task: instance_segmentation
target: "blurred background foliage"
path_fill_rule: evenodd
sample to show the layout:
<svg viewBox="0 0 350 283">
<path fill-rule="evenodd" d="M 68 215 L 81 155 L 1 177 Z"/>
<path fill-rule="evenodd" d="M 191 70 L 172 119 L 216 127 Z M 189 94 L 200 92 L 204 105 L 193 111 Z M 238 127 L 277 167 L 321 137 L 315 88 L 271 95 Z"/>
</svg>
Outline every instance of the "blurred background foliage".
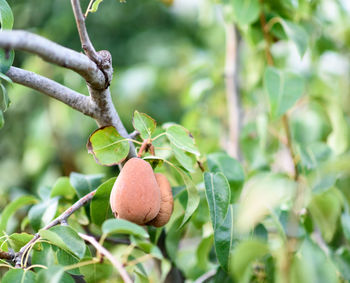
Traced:
<svg viewBox="0 0 350 283">
<path fill-rule="evenodd" d="M 87 23 L 90 36 L 97 49 L 107 49 L 112 53 L 115 72 L 111 88 L 114 102 L 125 125 L 131 130 L 131 121 L 134 110 L 146 113 L 155 118 L 159 125 L 171 121 L 182 124 L 192 132 L 203 155 L 226 149 L 228 120 L 224 79 L 225 51 L 225 37 L 224 20 L 231 17 L 232 11 L 224 9 L 222 4 L 230 1 L 190 0 L 175 0 L 171 4 L 157 0 L 128 0 L 126 4 L 113 0 L 104 0 L 97 13 L 88 14 Z M 347 207 L 350 200 L 350 177 L 340 173 L 345 167 L 349 173 L 350 116 L 350 2 L 346 0 L 265 0 L 267 21 L 277 15 L 298 24 L 306 30 L 307 51 L 301 57 L 294 42 L 289 40 L 278 22 L 271 28 L 272 40 L 271 51 L 277 68 L 292 71 L 302 76 L 305 84 L 303 95 L 289 112 L 292 136 L 298 161 L 298 169 L 305 178 L 304 182 L 314 190 L 309 209 L 327 244 L 336 249 L 342 242 L 342 227 L 333 224 L 340 221 L 342 207 Z M 35 192 L 44 185 L 51 186 L 59 176 L 67 176 L 73 171 L 89 174 L 105 173 L 113 177 L 118 169 L 98 166 L 84 147 L 88 137 L 97 127 L 94 121 L 59 103 L 23 86 L 15 85 L 8 90 L 12 103 L 5 115 L 6 123 L 0 134 L 0 210 L 7 202 L 25 191 Z M 258 172 L 271 171 L 293 174 L 293 164 L 285 143 L 285 134 L 280 120 L 271 118 L 263 80 L 266 63 L 264 36 L 258 18 L 250 25 L 239 25 L 239 86 L 243 115 L 240 139 L 244 169 L 248 178 Z M 80 45 L 69 1 L 9 0 L 15 16 L 15 29 L 25 29 L 42 35 L 67 47 L 80 51 Z M 203 191 L 201 191 L 201 204 L 192 219 L 183 241 L 188 241 L 181 253 L 174 255 L 173 259 L 188 278 L 196 278 L 210 267 L 206 261 L 200 269 L 191 269 L 198 263 L 194 257 L 197 253 L 193 242 L 211 248 L 213 239 L 209 236 L 206 243 L 201 230 L 208 222 L 208 209 Z M 14 65 L 43 74 L 78 91 L 88 94 L 83 80 L 73 73 L 48 64 L 37 58 L 17 51 Z M 330 169 L 331 176 L 324 176 L 318 170 L 323 161 L 333 161 L 340 158 L 344 162 Z M 172 220 L 177 220 L 182 210 L 176 208 Z M 305 253 L 314 246 L 310 245 L 305 248 Z M 84 8 L 89 1 L 81 1 Z M 309 181 L 315 177 L 320 182 Z M 305 220 L 305 230 L 310 220 Z M 212 248 L 209 257 L 214 257 Z M 199 175 L 197 183 L 203 181 Z M 345 197 L 338 197 L 340 191 Z"/>
<path fill-rule="evenodd" d="M 202 152 L 210 153 L 226 146 L 227 117 L 224 82 L 225 37 L 223 13 L 219 2 L 206 0 L 188 1 L 177 0 L 170 6 L 168 1 L 146 0 L 141 3 L 131 0 L 126 4 L 115 1 L 104 1 L 97 13 L 90 13 L 87 20 L 88 29 L 97 50 L 106 49 L 112 53 L 115 72 L 111 88 L 114 102 L 126 126 L 130 131 L 132 114 L 135 109 L 153 116 L 160 124 L 169 121 L 179 122 L 192 131 Z M 294 44 L 287 40 L 279 40 L 271 47 L 276 66 L 298 72 L 307 80 L 305 93 L 291 113 L 293 136 L 300 148 L 302 160 L 312 162 L 306 152 L 316 144 L 330 153 L 339 154 L 347 151 L 349 144 L 349 48 L 350 40 L 349 5 L 347 1 L 333 0 L 311 1 L 290 1 L 266 1 L 274 10 L 269 17 L 279 13 L 287 19 L 299 21 L 308 33 L 310 47 L 301 59 Z M 12 189 L 35 190 L 41 185 L 52 184 L 56 177 L 74 171 L 92 173 L 110 170 L 96 165 L 85 149 L 86 138 L 96 127 L 95 122 L 57 102 L 20 85 L 15 85 L 9 89 L 12 106 L 6 114 L 6 124 L 0 135 L 0 193 Z M 261 77 L 266 64 L 262 33 L 259 21 L 254 24 L 239 28 L 244 40 L 240 42 L 239 55 L 239 83 L 244 115 L 241 137 L 245 165 L 250 165 L 250 169 L 269 168 L 277 161 L 276 152 L 281 146 L 271 134 L 280 135 L 278 125 L 269 123 L 267 112 L 268 106 Z M 15 29 L 25 29 L 42 35 L 67 47 L 80 51 L 80 45 L 69 1 L 9 0 L 15 16 Z M 76 74 L 48 64 L 37 58 L 17 51 L 14 65 L 46 75 L 74 89 L 87 94 L 83 80 Z M 82 1 L 82 6 L 86 7 L 89 1 Z M 275 31 L 280 33 L 277 23 Z"/>
<path fill-rule="evenodd" d="M 115 104 L 125 125 L 131 131 L 131 119 L 135 109 L 148 114 L 155 118 L 159 125 L 167 121 L 183 122 L 197 135 L 203 135 L 207 139 L 196 139 L 206 152 L 219 149 L 218 139 L 222 122 L 225 117 L 221 110 L 224 105 L 223 74 L 222 70 L 224 54 L 224 33 L 221 26 L 208 19 L 200 20 L 200 9 L 204 9 L 203 3 L 181 1 L 170 7 L 160 1 L 147 0 L 142 2 L 130 1 L 126 4 L 115 1 L 104 1 L 97 14 L 90 13 L 87 20 L 88 29 L 97 50 L 106 49 L 112 53 L 115 72 L 111 90 Z M 87 173 L 94 173 L 108 171 L 112 174 L 115 170 L 98 166 L 84 148 L 89 134 L 98 127 L 92 119 L 84 117 L 60 103 L 22 86 L 15 85 L 8 90 L 12 104 L 6 115 L 6 123 L 0 134 L 0 192 L 5 193 L 9 191 L 14 194 L 15 189 L 35 191 L 40 185 L 51 185 L 58 176 L 68 174 L 72 171 Z M 14 29 L 23 29 L 40 34 L 67 47 L 80 51 L 80 45 L 69 1 L 38 1 L 8 1 L 14 12 L 15 21 Z M 14 65 L 45 75 L 78 91 L 87 94 L 87 90 L 82 79 L 76 74 L 48 64 L 37 58 L 17 51 Z M 89 1 L 82 1 L 82 7 L 86 7 Z"/>
</svg>

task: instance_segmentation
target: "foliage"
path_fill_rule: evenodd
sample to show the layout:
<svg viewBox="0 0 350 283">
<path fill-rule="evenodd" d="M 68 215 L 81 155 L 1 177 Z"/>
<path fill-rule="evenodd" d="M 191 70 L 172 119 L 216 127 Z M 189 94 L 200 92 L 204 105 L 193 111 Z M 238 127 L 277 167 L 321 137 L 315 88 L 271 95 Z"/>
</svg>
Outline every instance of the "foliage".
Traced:
<svg viewBox="0 0 350 283">
<path fill-rule="evenodd" d="M 112 51 L 118 74 L 111 87 L 118 109 L 130 132 L 138 130 L 138 137 L 125 139 L 112 126 L 95 129 L 94 123 L 55 102 L 30 97 L 33 92 L 11 84 L 5 73 L 13 63 L 51 74 L 58 81 L 83 91 L 84 85 L 75 77 L 60 70 L 52 70 L 40 61 L 6 50 L 0 50 L 1 91 L 0 107 L 0 154 L 2 158 L 0 166 L 0 252 L 17 252 L 39 233 L 40 240 L 30 247 L 30 257 L 21 258 L 22 268 L 31 263 L 31 268 L 13 269 L 13 262 L 1 260 L 0 271 L 2 282 L 73 282 L 74 278 L 83 278 L 88 282 L 120 282 L 120 275 L 107 259 L 81 238 L 79 233 L 91 234 L 118 259 L 136 282 L 161 282 L 177 273 L 190 282 L 209 274 L 208 282 L 350 282 L 349 137 L 349 84 L 350 8 L 346 0 L 290 1 L 227 0 L 202 2 L 193 10 L 182 1 L 174 1 L 169 7 L 157 0 L 144 2 L 94 1 L 87 14 L 89 33 L 96 36 L 96 46 Z M 151 164 L 155 171 L 165 173 L 173 186 L 175 206 L 170 222 L 163 228 L 142 227 L 122 219 L 114 219 L 109 206 L 109 196 L 118 173 L 117 164 L 121 164 L 128 156 L 131 142 L 135 144 L 139 156 Z M 228 124 L 223 71 L 225 33 L 224 25 L 235 25 L 240 35 L 238 41 L 238 81 L 243 117 L 239 139 L 242 156 L 233 158 L 226 153 L 228 141 Z M 40 14 L 35 17 L 34 4 L 9 2 L 15 14 L 15 28 L 35 26 L 39 32 L 77 49 L 79 44 L 73 22 L 68 24 L 71 14 L 68 1 L 58 9 L 52 1 L 36 1 L 43 5 Z M 57 225 L 48 229 L 43 228 L 77 201 L 95 190 L 92 201 L 70 216 L 67 225 Z M 11 29 L 13 24 L 12 10 L 5 0 L 0 0 L 1 29 Z M 60 23 L 60 32 L 54 33 Z"/>
</svg>

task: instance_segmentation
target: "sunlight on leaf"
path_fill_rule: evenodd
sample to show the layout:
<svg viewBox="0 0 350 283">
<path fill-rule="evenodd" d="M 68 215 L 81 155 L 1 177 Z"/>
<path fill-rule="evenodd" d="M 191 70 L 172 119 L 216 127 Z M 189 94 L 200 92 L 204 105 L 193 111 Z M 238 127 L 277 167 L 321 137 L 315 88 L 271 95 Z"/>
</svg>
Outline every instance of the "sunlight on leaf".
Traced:
<svg viewBox="0 0 350 283">
<path fill-rule="evenodd" d="M 135 129 L 139 132 L 142 139 L 150 139 L 152 135 L 152 134 L 156 128 L 156 124 L 155 120 L 146 114 L 136 111 L 134 112 L 133 121 L 133 125 Z"/>
<path fill-rule="evenodd" d="M 121 163 L 127 156 L 129 152 L 130 148 L 129 142 L 118 133 L 116 129 L 112 126 L 106 126 L 108 127 L 103 127 L 95 131 L 89 138 L 87 145 L 88 152 L 93 155 L 96 161 L 102 165 L 108 166 L 112 166 Z"/>
<path fill-rule="evenodd" d="M 237 228 L 240 232 L 245 233 L 254 228 L 255 225 L 260 221 L 272 210 L 287 201 L 289 201 L 295 192 L 296 184 L 288 178 L 272 173 L 261 173 L 248 180 L 244 186 L 239 204 L 237 223 Z"/>
</svg>

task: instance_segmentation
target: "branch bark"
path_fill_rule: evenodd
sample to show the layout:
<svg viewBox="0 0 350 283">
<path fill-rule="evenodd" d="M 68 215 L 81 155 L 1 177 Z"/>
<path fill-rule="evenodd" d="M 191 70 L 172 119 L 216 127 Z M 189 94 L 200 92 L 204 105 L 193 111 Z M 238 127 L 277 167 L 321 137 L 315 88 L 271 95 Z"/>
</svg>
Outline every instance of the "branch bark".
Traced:
<svg viewBox="0 0 350 283">
<path fill-rule="evenodd" d="M 26 51 L 37 55 L 46 61 L 72 70 L 78 73 L 95 89 L 105 89 L 106 83 L 105 75 L 94 62 L 85 55 L 57 44 L 45 38 L 25 31 L 17 30 L 9 31 L 5 30 L 0 32 L 0 47 L 7 49 L 16 49 Z"/>
<path fill-rule="evenodd" d="M 40 230 L 47 230 L 59 224 L 66 225 L 67 225 L 67 221 L 70 216 L 71 215 L 76 211 L 87 203 L 92 199 L 96 192 L 96 190 L 94 190 L 89 193 L 80 199 L 69 208 L 43 228 Z M 32 245 L 37 242 L 40 238 L 40 234 L 38 233 L 34 235 L 34 236 L 27 244 L 22 247 L 18 253 L 16 253 L 15 257 L 16 263 L 16 267 L 21 267 L 21 260 L 24 255 L 25 257 L 25 254 L 28 249 L 28 247 Z"/>
<path fill-rule="evenodd" d="M 23 85 L 38 91 L 49 96 L 58 100 L 66 104 L 74 109 L 79 111 L 88 116 L 93 117 L 94 115 L 91 102 L 88 96 L 86 96 L 47 78 L 39 75 L 33 72 L 28 71 L 15 67 L 11 67 L 6 74 L 9 77 L 16 83 Z"/>
<path fill-rule="evenodd" d="M 120 274 L 124 282 L 128 283 L 132 283 L 133 282 L 130 278 L 128 274 L 121 263 L 106 249 L 96 241 L 96 239 L 90 236 L 80 233 L 78 233 L 80 237 L 91 244 L 113 264 Z"/>
<path fill-rule="evenodd" d="M 241 123 L 241 111 L 239 94 L 238 87 L 237 69 L 238 61 L 238 39 L 237 32 L 235 27 L 233 23 L 228 23 L 225 25 L 226 43 L 226 60 L 225 73 L 226 93 L 228 116 L 229 137 L 227 150 L 230 155 L 237 159 L 241 158 L 239 143 L 239 139 Z"/>
<path fill-rule="evenodd" d="M 90 95 L 90 98 L 80 94 L 49 79 L 28 71 L 23 70 L 13 67 L 6 74 L 16 82 L 34 89 L 61 101 L 88 116 L 94 118 L 99 126 L 113 125 L 124 138 L 130 138 L 112 102 L 110 91 L 108 87 L 113 75 L 112 61 L 110 53 L 104 50 L 98 52 L 101 62 L 99 66 L 85 55 L 64 47 L 37 35 L 23 31 L 0 31 L 0 47 L 7 49 L 17 49 L 27 51 L 37 55 L 47 61 L 67 68 L 77 72 L 86 80 Z M 130 142 L 130 147 L 129 158 L 136 156 L 134 144 Z"/>
<path fill-rule="evenodd" d="M 88 57 L 98 65 L 100 65 L 102 60 L 96 51 L 90 40 L 85 24 L 85 18 L 83 14 L 81 9 L 80 0 L 71 0 L 71 3 L 77 26 L 80 39 L 82 46 L 82 48 L 85 52 Z"/>
</svg>

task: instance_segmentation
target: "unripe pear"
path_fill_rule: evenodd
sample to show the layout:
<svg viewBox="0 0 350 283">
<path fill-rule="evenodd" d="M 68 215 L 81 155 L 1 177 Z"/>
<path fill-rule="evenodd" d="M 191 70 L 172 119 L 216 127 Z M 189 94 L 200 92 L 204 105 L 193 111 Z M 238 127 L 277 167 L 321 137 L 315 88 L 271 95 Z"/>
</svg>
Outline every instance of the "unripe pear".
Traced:
<svg viewBox="0 0 350 283">
<path fill-rule="evenodd" d="M 173 199 L 172 190 L 169 182 L 167 178 L 163 174 L 159 173 L 155 173 L 155 175 L 160 191 L 161 197 L 160 210 L 157 216 L 147 224 L 152 226 L 159 227 L 163 226 L 168 223 L 172 214 L 173 210 Z"/>
<path fill-rule="evenodd" d="M 158 214 L 160 210 L 160 202 L 161 196 L 158 184 L 152 168 L 149 163 L 139 158 L 132 158 L 126 162 L 119 175 L 113 187 L 110 197 L 110 202 L 111 208 L 116 217 L 128 220 L 137 224 L 143 225 L 155 218 Z"/>
</svg>

